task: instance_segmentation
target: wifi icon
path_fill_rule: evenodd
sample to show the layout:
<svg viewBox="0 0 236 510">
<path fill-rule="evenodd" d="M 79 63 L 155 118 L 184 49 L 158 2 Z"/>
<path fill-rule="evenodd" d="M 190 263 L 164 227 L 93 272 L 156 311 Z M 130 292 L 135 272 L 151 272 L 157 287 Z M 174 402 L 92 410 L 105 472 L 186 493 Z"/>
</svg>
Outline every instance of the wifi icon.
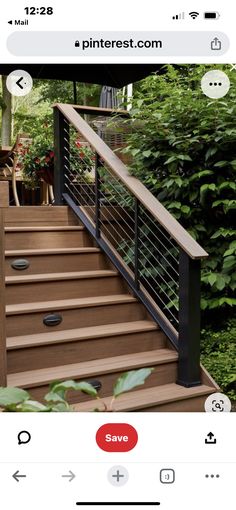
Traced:
<svg viewBox="0 0 236 510">
<path fill-rule="evenodd" d="M 189 15 L 192 19 L 196 19 L 199 15 L 199 13 L 195 11 L 193 11 L 189 13 Z"/>
</svg>

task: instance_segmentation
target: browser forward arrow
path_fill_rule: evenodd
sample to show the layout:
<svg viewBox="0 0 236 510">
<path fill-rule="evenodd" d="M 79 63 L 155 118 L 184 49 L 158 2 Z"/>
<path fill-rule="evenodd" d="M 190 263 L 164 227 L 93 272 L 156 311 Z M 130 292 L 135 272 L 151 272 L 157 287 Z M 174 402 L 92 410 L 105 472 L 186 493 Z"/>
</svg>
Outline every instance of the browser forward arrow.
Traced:
<svg viewBox="0 0 236 510">
<path fill-rule="evenodd" d="M 75 475 L 70 469 L 69 474 L 65 475 L 62 475 L 63 478 L 68 478 L 70 483 L 72 480 L 73 482 L 73 478 L 74 479 L 76 475 Z"/>
</svg>

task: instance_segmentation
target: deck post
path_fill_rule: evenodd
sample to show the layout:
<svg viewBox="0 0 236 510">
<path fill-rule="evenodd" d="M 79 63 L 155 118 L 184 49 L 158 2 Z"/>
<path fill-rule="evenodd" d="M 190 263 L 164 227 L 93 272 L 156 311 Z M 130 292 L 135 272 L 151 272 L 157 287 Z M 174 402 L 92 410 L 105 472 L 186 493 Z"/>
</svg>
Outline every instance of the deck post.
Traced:
<svg viewBox="0 0 236 510">
<path fill-rule="evenodd" d="M 65 171 L 69 171 L 69 126 L 60 110 L 55 106 L 54 109 L 54 155 L 55 153 L 54 162 L 54 187 L 55 205 L 63 205 L 63 193 L 65 193 Z"/>
<path fill-rule="evenodd" d="M 95 159 L 95 215 L 96 235 L 96 239 L 100 238 L 101 232 L 100 233 L 101 223 L 101 213 L 100 204 L 101 196 L 100 189 L 101 184 L 99 168 L 100 161 L 99 156 L 96 152 Z"/>
<path fill-rule="evenodd" d="M 192 387 L 201 384 L 200 369 L 200 292 L 201 264 L 200 259 L 192 259 L 182 250 L 180 250 L 179 269 L 179 354 L 178 373 L 177 384 L 187 387 Z"/>
<path fill-rule="evenodd" d="M 6 331 L 5 322 L 6 324 L 5 315 L 5 255 L 5 245 L 4 222 L 4 208 L 0 207 L 0 285 L 1 289 L 0 298 L 0 386 L 6 386 L 7 382 L 7 375 L 6 352 Z"/>
</svg>

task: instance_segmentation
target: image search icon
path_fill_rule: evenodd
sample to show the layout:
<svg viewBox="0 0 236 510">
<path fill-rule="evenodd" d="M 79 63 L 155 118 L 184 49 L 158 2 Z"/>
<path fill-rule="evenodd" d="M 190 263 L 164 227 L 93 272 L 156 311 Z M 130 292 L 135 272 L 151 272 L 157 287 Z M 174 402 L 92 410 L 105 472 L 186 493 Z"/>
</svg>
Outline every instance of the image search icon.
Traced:
<svg viewBox="0 0 236 510">
<path fill-rule="evenodd" d="M 209 71 L 202 76 L 201 84 L 202 92 L 208 97 L 212 99 L 218 99 L 224 97 L 228 92 L 230 88 L 230 81 L 226 73 L 222 71 L 218 70 Z"/>
<path fill-rule="evenodd" d="M 231 402 L 227 395 L 225 395 L 222 393 L 216 393 L 209 395 L 206 400 L 204 405 L 206 413 L 207 412 L 230 412 L 231 410 Z"/>
<path fill-rule="evenodd" d="M 25 430 L 21 431 L 20 431 L 17 437 L 18 441 L 18 445 L 27 444 L 31 441 L 31 434 L 27 431 L 23 431 Z"/>
</svg>

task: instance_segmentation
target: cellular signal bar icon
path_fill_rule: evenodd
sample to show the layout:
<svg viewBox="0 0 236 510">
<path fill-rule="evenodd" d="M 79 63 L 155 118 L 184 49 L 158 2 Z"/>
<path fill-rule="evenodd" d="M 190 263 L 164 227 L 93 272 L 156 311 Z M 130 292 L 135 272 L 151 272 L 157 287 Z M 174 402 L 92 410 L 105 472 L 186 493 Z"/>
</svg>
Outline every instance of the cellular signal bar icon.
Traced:
<svg viewBox="0 0 236 510">
<path fill-rule="evenodd" d="M 178 20 L 185 19 L 185 13 L 183 12 L 178 14 L 177 14 L 172 17 L 173 20 Z"/>
</svg>

